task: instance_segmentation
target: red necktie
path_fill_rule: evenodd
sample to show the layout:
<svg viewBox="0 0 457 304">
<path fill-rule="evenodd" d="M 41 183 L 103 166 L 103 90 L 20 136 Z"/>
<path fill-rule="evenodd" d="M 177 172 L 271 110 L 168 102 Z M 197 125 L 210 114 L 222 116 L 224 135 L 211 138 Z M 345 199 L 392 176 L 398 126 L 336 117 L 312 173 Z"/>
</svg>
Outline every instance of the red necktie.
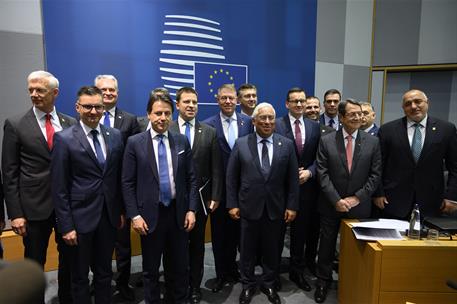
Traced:
<svg viewBox="0 0 457 304">
<path fill-rule="evenodd" d="M 349 172 L 351 171 L 352 163 L 352 137 L 353 136 L 350 135 L 346 136 L 347 141 L 346 150 L 347 164 Z"/>
<path fill-rule="evenodd" d="M 295 127 L 295 142 L 297 149 L 299 155 L 301 155 L 303 148 L 301 131 L 300 126 L 300 122 L 298 119 L 294 121 Z"/>
<path fill-rule="evenodd" d="M 52 150 L 53 144 L 53 138 L 55 131 L 53 126 L 51 122 L 51 116 L 50 114 L 46 114 L 45 129 L 46 127 L 46 136 L 49 149 Z"/>
</svg>

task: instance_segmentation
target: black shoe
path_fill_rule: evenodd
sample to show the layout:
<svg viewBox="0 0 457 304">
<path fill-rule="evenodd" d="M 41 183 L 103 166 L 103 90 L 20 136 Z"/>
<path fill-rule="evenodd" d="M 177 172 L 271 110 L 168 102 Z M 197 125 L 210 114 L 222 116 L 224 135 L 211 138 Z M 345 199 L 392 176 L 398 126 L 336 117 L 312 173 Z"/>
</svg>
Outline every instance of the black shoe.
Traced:
<svg viewBox="0 0 457 304">
<path fill-rule="evenodd" d="M 134 301 L 135 299 L 134 289 L 127 284 L 123 284 L 121 285 L 117 285 L 117 290 L 119 291 L 119 295 L 124 299 L 128 301 Z"/>
<path fill-rule="evenodd" d="M 217 277 L 212 288 L 212 292 L 216 293 L 222 290 L 224 286 L 227 281 L 225 278 L 221 277 Z"/>
<path fill-rule="evenodd" d="M 289 279 L 293 282 L 301 289 L 305 291 L 311 291 L 312 288 L 306 280 L 303 274 L 304 273 L 300 273 L 292 272 L 289 275 Z"/>
<path fill-rule="evenodd" d="M 261 286 L 261 292 L 265 294 L 270 302 L 274 304 L 280 304 L 281 302 L 281 301 L 278 294 L 277 293 L 274 289 L 275 288 L 270 288 L 263 286 Z"/>
<path fill-rule="evenodd" d="M 239 299 L 239 303 L 242 304 L 248 304 L 252 301 L 251 300 L 255 293 L 255 288 L 246 288 L 248 289 L 243 289 L 241 293 L 240 294 Z"/>
<path fill-rule="evenodd" d="M 200 288 L 191 288 L 190 291 L 190 303 L 196 304 L 201 302 L 202 296 Z"/>
<path fill-rule="evenodd" d="M 282 287 L 282 284 L 280 279 L 278 276 L 277 280 L 276 278 L 273 284 L 273 288 L 278 292 L 281 291 Z"/>
<path fill-rule="evenodd" d="M 326 299 L 328 291 L 328 287 L 326 286 L 318 285 L 316 288 L 314 295 L 314 299 L 316 303 L 323 303 Z"/>
</svg>

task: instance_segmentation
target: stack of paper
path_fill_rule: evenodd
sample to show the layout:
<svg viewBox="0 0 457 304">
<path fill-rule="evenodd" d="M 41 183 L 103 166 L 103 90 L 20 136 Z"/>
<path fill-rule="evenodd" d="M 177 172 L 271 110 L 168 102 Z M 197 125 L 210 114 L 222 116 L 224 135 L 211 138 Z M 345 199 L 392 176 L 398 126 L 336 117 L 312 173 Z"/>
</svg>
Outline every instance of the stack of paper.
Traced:
<svg viewBox="0 0 457 304">
<path fill-rule="evenodd" d="M 389 219 L 380 219 L 378 220 L 352 223 L 352 229 L 355 236 L 358 240 L 374 241 L 381 240 L 399 240 L 404 239 L 399 232 L 405 232 L 409 227 L 409 223 L 405 221 Z"/>
</svg>

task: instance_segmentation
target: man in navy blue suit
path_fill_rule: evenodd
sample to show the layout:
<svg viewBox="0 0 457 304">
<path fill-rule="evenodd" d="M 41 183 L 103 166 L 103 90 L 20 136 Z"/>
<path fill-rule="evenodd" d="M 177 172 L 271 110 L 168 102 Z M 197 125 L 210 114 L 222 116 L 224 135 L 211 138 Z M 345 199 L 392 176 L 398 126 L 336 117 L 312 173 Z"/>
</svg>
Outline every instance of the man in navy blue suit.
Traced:
<svg viewBox="0 0 457 304">
<path fill-rule="evenodd" d="M 341 94 L 338 90 L 334 89 L 330 89 L 325 92 L 323 106 L 324 104 L 324 113 L 320 117 L 320 124 L 336 129 L 334 130 L 339 130 L 341 126 L 339 119 L 338 112 L 338 105 L 341 100 Z"/>
<path fill-rule="evenodd" d="M 141 237 L 145 303 L 160 303 L 159 270 L 162 254 L 168 255 L 166 259 L 173 262 L 171 269 L 165 265 L 165 278 L 169 278 L 172 283 L 172 294 L 167 295 L 173 303 L 186 303 L 189 283 L 188 233 L 194 226 L 198 199 L 197 182 L 193 168 L 191 148 L 186 136 L 167 130 L 172 119 L 173 103 L 167 95 L 155 95 L 150 96 L 147 106 L 147 112 L 151 125 L 151 129 L 133 136 L 128 139 L 124 155 L 122 175 L 122 188 L 127 215 L 132 221 L 133 228 Z"/>
<path fill-rule="evenodd" d="M 261 291 L 266 294 L 270 302 L 275 304 L 281 302 L 276 290 L 273 286 L 279 269 L 280 240 L 284 221 L 288 223 L 294 220 L 298 206 L 298 165 L 294 145 L 292 141 L 281 135 L 273 133 L 275 128 L 275 111 L 271 104 L 261 103 L 254 109 L 252 121 L 257 131 L 238 139 L 231 154 L 227 169 L 227 206 L 230 216 L 235 220 L 240 220 L 241 226 L 240 249 L 240 257 L 241 279 L 243 286 L 239 299 L 240 304 L 249 304 L 256 290 L 257 282 L 254 272 L 258 252 L 260 253 L 263 272 L 261 280 Z"/>
<path fill-rule="evenodd" d="M 317 204 L 319 189 L 317 182 L 315 160 L 321 132 L 319 124 L 313 121 L 303 117 L 306 101 L 306 95 L 302 88 L 295 87 L 288 91 L 285 104 L 288 111 L 287 115 L 278 119 L 276 126 L 276 132 L 294 141 L 295 151 L 299 164 L 297 173 L 300 182 L 299 209 L 296 220 L 291 223 L 290 236 L 290 258 L 289 278 L 300 288 L 306 291 L 312 290 L 304 276 L 305 265 L 313 272 L 315 272 L 315 260 L 317 252 L 319 233 L 319 218 L 317 210 Z M 306 243 L 306 252 L 304 248 Z"/>
<path fill-rule="evenodd" d="M 379 129 L 377 125 L 374 122 L 376 115 L 372 104 L 368 102 L 360 102 L 362 109 L 363 116 L 362 117 L 362 123 L 360 129 L 370 134 L 370 135 L 377 136 L 378 131 Z"/>
<path fill-rule="evenodd" d="M 54 146 L 51 164 L 52 182 L 52 194 L 59 229 L 63 239 L 70 249 L 72 284 L 72 295 L 74 303 L 91 303 L 88 275 L 90 265 L 94 274 L 95 294 L 95 303 L 111 303 L 111 281 L 112 277 L 111 262 L 117 228 L 122 226 L 123 220 L 121 215 L 122 205 L 120 189 L 120 173 L 123 150 L 122 136 L 119 131 L 99 124 L 104 109 L 102 93 L 96 86 L 81 87 L 78 93 L 78 100 L 76 104 L 76 109 L 80 117 L 80 123 L 54 135 Z"/>
<path fill-rule="evenodd" d="M 214 211 L 211 215 L 211 227 L 213 252 L 215 261 L 216 275 L 216 281 L 212 288 L 213 292 L 217 292 L 221 290 L 227 282 L 234 282 L 238 281 L 240 276 L 236 262 L 237 248 L 239 241 L 240 226 L 238 222 L 231 219 L 226 210 L 226 194 L 223 190 L 219 208 Z M 243 114 L 235 112 L 237 101 L 237 96 L 235 87 L 231 84 L 224 84 L 218 90 L 217 99 L 221 112 L 203 121 L 217 130 L 216 131 L 222 162 L 222 183 L 225 184 L 225 175 L 229 157 L 235 143 L 236 139 L 253 132 L 253 127 L 251 122 L 251 118 Z"/>
</svg>

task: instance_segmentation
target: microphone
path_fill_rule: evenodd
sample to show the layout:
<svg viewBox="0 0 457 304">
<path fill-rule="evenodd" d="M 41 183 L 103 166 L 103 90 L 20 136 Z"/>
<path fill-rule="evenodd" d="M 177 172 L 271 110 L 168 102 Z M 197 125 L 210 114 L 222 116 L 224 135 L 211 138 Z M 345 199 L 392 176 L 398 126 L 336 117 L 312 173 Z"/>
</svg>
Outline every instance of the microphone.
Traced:
<svg viewBox="0 0 457 304">
<path fill-rule="evenodd" d="M 10 303 L 21 304 L 38 303 L 43 300 L 46 286 L 46 279 L 43 270 L 39 264 L 31 260 L 25 260 L 9 264 L 0 262 L 0 303 Z"/>
</svg>

